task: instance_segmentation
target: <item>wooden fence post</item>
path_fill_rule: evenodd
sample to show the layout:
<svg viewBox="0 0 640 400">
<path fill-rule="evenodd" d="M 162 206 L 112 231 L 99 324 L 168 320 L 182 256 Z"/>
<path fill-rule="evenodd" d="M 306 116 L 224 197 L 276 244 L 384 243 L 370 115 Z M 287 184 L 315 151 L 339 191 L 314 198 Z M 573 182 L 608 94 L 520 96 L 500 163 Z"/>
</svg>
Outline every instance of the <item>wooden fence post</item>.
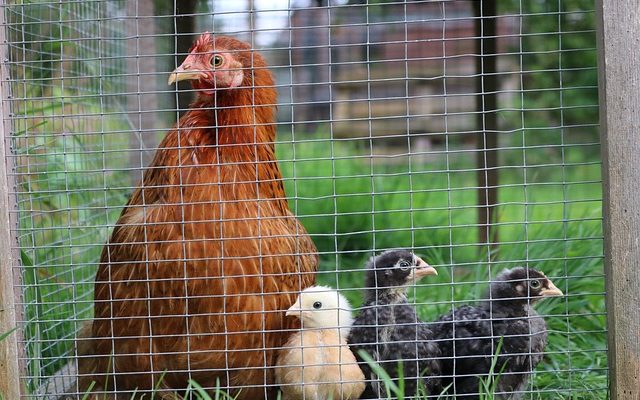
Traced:
<svg viewBox="0 0 640 400">
<path fill-rule="evenodd" d="M 10 185 L 8 170 L 12 159 L 7 157 L 10 140 L 10 111 L 8 102 L 9 88 L 9 73 L 6 63 L 8 55 L 4 14 L 4 1 L 0 1 L 0 156 L 4 158 L 0 163 L 0 336 L 8 332 L 14 331 L 0 341 L 0 394 L 5 399 L 20 399 L 20 372 L 18 360 L 17 334 L 15 330 L 16 326 L 16 314 L 14 276 L 13 268 L 15 263 L 15 254 L 11 245 L 16 242 L 12 239 L 11 228 L 11 221 L 16 219 L 10 217 L 10 212 L 12 191 Z"/>
<path fill-rule="evenodd" d="M 497 65 L 497 23 L 496 19 L 497 11 L 497 3 L 487 0 L 474 2 L 475 13 L 476 67 L 476 118 L 477 122 L 476 145 L 477 150 L 476 154 L 478 210 L 478 245 L 489 244 L 489 258 L 493 259 L 492 250 L 497 250 L 498 240 L 498 227 L 493 225 L 497 222 L 496 217 L 497 212 L 499 178 L 498 161 L 498 145 L 497 92 L 498 88 Z"/>
<path fill-rule="evenodd" d="M 636 0 L 598 0 L 596 4 L 598 43 L 600 119 L 603 164 L 604 226 L 605 261 L 610 386 L 610 399 L 640 399 L 640 195 L 637 188 L 640 183 L 640 11 Z"/>
</svg>

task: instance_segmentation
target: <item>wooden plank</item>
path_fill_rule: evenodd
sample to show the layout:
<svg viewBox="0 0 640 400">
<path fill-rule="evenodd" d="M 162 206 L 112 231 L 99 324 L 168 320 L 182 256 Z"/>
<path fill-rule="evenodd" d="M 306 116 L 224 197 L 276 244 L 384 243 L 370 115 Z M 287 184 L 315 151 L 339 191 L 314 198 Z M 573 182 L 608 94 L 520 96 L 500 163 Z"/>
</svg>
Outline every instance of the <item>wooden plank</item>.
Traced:
<svg viewBox="0 0 640 400">
<path fill-rule="evenodd" d="M 597 0 L 597 6 L 600 118 L 603 163 L 604 227 L 607 320 L 608 328 L 609 369 L 612 399 L 640 399 L 640 270 L 640 198 L 638 191 L 640 175 L 640 10 L 636 0 Z"/>
<path fill-rule="evenodd" d="M 13 268 L 17 261 L 16 255 L 11 246 L 15 242 L 10 229 L 12 220 L 10 213 L 12 202 L 11 185 L 7 171 L 12 159 L 7 157 L 10 141 L 11 125 L 9 104 L 7 100 L 9 96 L 9 73 L 6 63 L 8 52 L 6 41 L 6 32 L 4 22 L 4 8 L 0 8 L 0 156 L 4 157 L 0 165 L 0 334 L 7 332 L 16 328 L 15 279 Z M 7 399 L 20 399 L 20 370 L 18 360 L 18 334 L 15 330 L 13 333 L 0 342 L 0 393 Z M 0 1 L 0 6 L 4 6 L 4 1 Z"/>
</svg>

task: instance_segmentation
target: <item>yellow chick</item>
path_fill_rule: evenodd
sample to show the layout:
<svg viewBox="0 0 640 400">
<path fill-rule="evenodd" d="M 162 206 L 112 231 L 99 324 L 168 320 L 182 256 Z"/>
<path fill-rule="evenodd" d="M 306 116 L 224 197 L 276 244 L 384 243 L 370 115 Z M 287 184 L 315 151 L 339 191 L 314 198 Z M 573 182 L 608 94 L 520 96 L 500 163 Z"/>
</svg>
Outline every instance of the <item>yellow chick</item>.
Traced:
<svg viewBox="0 0 640 400">
<path fill-rule="evenodd" d="M 339 400 L 358 399 L 365 389 L 364 376 L 346 342 L 353 320 L 351 308 L 346 298 L 330 287 L 312 286 L 302 291 L 285 315 L 298 317 L 302 323 L 302 330 L 292 335 L 286 344 L 279 351 L 275 376 L 283 395 L 282 400 Z"/>
</svg>

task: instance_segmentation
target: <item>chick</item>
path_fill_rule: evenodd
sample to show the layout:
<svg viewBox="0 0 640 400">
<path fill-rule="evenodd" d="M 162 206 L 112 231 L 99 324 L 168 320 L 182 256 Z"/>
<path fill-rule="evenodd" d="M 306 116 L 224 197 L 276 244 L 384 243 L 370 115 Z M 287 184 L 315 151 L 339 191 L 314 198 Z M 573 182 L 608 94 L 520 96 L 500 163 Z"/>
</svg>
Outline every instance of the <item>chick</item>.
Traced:
<svg viewBox="0 0 640 400">
<path fill-rule="evenodd" d="M 329 287 L 313 286 L 302 291 L 297 300 L 289 309 L 285 315 L 301 318 L 302 330 L 292 336 L 279 352 L 275 374 L 277 383 L 281 388 L 283 400 L 319 400 L 332 399 L 337 400 L 358 399 L 365 387 L 364 376 L 346 342 L 353 320 L 351 307 L 345 297 Z"/>
<path fill-rule="evenodd" d="M 448 392 L 460 399 L 479 399 L 479 378 L 488 375 L 498 343 L 503 340 L 494 371 L 497 376 L 496 398 L 513 400 L 521 397 L 531 372 L 543 358 L 543 352 L 547 342 L 546 323 L 530 305 L 536 301 L 547 296 L 560 296 L 564 294 L 541 272 L 533 269 L 518 267 L 501 272 L 491 284 L 485 300 L 477 306 L 465 305 L 442 317 L 434 327 L 434 333 L 442 353 L 443 386 L 449 387 Z"/>
<path fill-rule="evenodd" d="M 411 284 L 428 275 L 437 275 L 437 271 L 420 258 L 407 250 L 389 250 L 371 259 L 367 265 L 365 281 L 366 285 L 364 303 L 360 313 L 356 318 L 348 340 L 351 348 L 359 362 L 367 380 L 367 387 L 363 398 L 380 398 L 386 396 L 386 390 L 368 364 L 359 356 L 358 351 L 363 350 L 386 371 L 394 381 L 399 375 L 399 364 L 402 363 L 402 376 L 404 376 L 405 397 L 416 395 L 421 384 L 431 395 L 439 392 L 439 381 L 436 377 L 440 372 L 438 347 L 432 341 L 432 332 L 424 323 L 419 320 L 414 309 L 407 301 L 407 289 Z"/>
</svg>

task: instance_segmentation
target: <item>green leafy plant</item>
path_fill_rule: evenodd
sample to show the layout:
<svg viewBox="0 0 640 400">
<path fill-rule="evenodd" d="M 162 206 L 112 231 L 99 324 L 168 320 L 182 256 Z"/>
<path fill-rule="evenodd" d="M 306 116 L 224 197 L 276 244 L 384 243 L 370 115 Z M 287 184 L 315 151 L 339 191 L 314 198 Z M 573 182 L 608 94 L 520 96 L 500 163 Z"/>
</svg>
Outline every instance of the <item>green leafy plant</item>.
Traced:
<svg viewBox="0 0 640 400">
<path fill-rule="evenodd" d="M 216 381 L 216 386 L 213 392 L 213 397 L 199 384 L 193 380 L 189 380 L 189 384 L 185 394 L 185 398 L 190 398 L 191 395 L 195 396 L 195 400 L 234 400 L 238 397 L 239 393 L 235 396 L 231 396 L 225 391 L 220 388 L 220 382 L 218 378 Z"/>
<path fill-rule="evenodd" d="M 503 338 L 501 337 L 496 346 L 495 353 L 492 358 L 490 369 L 486 377 L 481 377 L 479 381 L 479 400 L 493 400 L 495 391 L 496 391 L 500 376 L 507 364 L 503 364 L 500 370 L 496 372 L 496 368 L 501 350 L 503 345 Z"/>
<path fill-rule="evenodd" d="M 387 398 L 393 397 L 399 400 L 403 400 L 405 396 L 404 389 L 404 380 L 402 363 L 398 361 L 398 378 L 392 379 L 385 369 L 380 366 L 365 350 L 359 350 L 358 353 L 361 358 L 366 362 L 381 382 L 386 392 Z"/>
</svg>

